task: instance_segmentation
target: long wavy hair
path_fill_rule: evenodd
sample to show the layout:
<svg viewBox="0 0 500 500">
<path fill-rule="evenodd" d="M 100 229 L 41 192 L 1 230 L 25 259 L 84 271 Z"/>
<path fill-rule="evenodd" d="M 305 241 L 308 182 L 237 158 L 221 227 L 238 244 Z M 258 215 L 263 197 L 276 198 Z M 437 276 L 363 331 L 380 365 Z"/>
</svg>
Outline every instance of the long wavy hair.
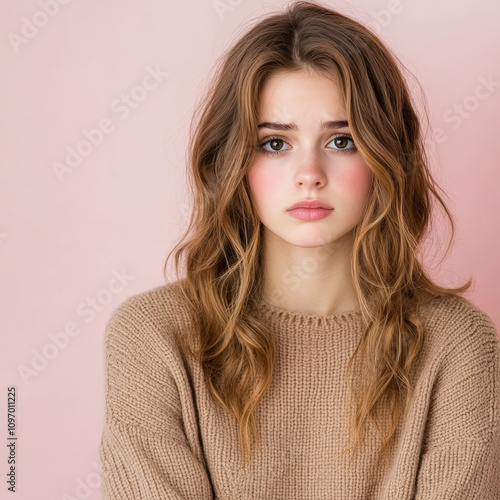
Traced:
<svg viewBox="0 0 500 500">
<path fill-rule="evenodd" d="M 193 339 L 183 346 L 201 365 L 210 394 L 238 420 L 240 451 L 245 462 L 251 457 L 252 444 L 260 442 L 254 411 L 271 384 L 275 363 L 274 336 L 256 309 L 262 292 L 262 225 L 251 201 L 246 175 L 256 150 L 259 99 L 266 80 L 276 71 L 312 70 L 336 79 L 356 147 L 373 173 L 371 192 L 363 216 L 354 230 L 351 271 L 362 314 L 365 332 L 346 369 L 346 380 L 352 400 L 350 422 L 352 428 L 350 445 L 343 453 L 351 452 L 351 459 L 358 453 L 370 421 L 383 438 L 379 455 L 388 463 L 390 447 L 413 392 L 411 375 L 423 346 L 424 327 L 418 313 L 419 306 L 438 296 L 457 296 L 468 289 L 472 280 L 457 288 L 443 288 L 430 279 L 419 258 L 419 250 L 429 229 L 431 212 L 438 201 L 451 225 L 450 245 L 456 232 L 453 219 L 430 172 L 421 125 L 401 70 L 404 66 L 374 33 L 358 22 L 318 3 L 298 1 L 256 23 L 219 59 L 213 79 L 191 123 L 188 164 L 193 207 L 187 230 L 165 258 L 164 274 L 172 254 L 179 284 L 194 318 Z M 377 412 L 381 407 L 390 418 L 386 427 Z M 183 275 L 178 274 L 183 259 Z"/>
</svg>

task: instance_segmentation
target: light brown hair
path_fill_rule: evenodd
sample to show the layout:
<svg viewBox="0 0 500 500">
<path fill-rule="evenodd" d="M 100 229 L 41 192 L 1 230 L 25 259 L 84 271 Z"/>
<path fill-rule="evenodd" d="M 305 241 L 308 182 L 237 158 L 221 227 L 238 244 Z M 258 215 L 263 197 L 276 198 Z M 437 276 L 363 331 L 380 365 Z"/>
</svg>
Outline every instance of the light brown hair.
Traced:
<svg viewBox="0 0 500 500">
<path fill-rule="evenodd" d="M 201 114 L 190 137 L 189 152 L 189 170 L 193 199 L 193 209 L 187 230 L 166 258 L 165 267 L 174 252 L 177 277 L 182 257 L 185 272 L 180 281 L 182 292 L 192 309 L 197 349 L 184 346 L 202 367 L 206 383 L 213 397 L 237 418 L 242 456 L 248 460 L 253 443 L 259 443 L 254 411 L 272 382 L 275 359 L 273 334 L 258 314 L 256 307 L 261 295 L 262 265 L 262 225 L 252 205 L 245 175 L 256 151 L 259 101 L 265 81 L 276 71 L 313 70 L 330 77 L 338 83 L 354 143 L 373 173 L 373 183 L 364 215 L 355 229 L 351 268 L 366 330 L 349 364 L 346 376 L 352 398 L 352 459 L 364 440 L 366 423 L 372 421 L 379 432 L 386 427 L 380 455 L 387 463 L 389 448 L 413 390 L 410 377 L 422 349 L 425 331 L 416 309 L 434 297 L 462 294 L 471 284 L 471 280 L 457 288 L 443 288 L 430 279 L 417 255 L 427 231 L 434 202 L 439 203 L 451 225 L 451 241 L 454 235 L 453 219 L 429 170 L 421 126 L 398 60 L 376 35 L 357 21 L 318 3 L 299 1 L 261 20 L 247 31 L 230 49 L 221 61 L 201 107 Z M 379 407 L 388 410 L 391 417 L 388 423 L 377 417 Z"/>
</svg>

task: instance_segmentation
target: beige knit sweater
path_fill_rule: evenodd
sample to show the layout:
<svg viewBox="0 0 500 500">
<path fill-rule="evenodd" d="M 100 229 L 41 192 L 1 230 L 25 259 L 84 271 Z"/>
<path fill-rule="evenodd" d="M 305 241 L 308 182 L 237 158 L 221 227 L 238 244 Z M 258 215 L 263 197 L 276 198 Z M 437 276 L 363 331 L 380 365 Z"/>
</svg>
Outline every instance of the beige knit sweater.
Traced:
<svg viewBox="0 0 500 500">
<path fill-rule="evenodd" d="M 236 419 L 211 400 L 200 369 L 181 355 L 176 339 L 190 328 L 189 318 L 175 282 L 134 295 L 115 308 L 104 334 L 105 370 L 105 416 L 100 448 L 102 500 L 192 499 L 249 500 L 367 500 L 425 500 L 500 500 L 500 343 L 490 318 L 466 299 L 440 298 L 421 310 L 427 336 L 416 379 L 416 393 L 407 417 L 399 428 L 389 468 L 384 472 L 376 465 L 377 433 L 368 434 L 361 457 L 350 466 L 339 453 L 348 442 L 346 415 L 347 395 L 344 373 L 348 361 L 362 335 L 361 313 L 356 311 L 323 317 L 293 312 L 262 303 L 261 312 L 277 338 L 277 361 L 273 383 L 256 411 L 261 444 L 250 465 L 243 467 L 239 454 Z"/>
</svg>

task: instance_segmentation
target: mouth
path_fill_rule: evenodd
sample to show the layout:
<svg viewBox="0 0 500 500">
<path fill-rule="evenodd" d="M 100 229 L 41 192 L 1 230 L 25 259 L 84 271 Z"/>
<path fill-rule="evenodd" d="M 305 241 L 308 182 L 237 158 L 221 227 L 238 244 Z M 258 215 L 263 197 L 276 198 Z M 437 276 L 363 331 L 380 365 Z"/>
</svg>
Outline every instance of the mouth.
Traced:
<svg viewBox="0 0 500 500">
<path fill-rule="evenodd" d="M 294 210 L 297 209 L 319 209 L 332 210 L 333 208 L 329 205 L 323 202 L 322 202 L 315 200 L 304 200 L 302 201 L 297 203 L 289 207 L 288 211 Z"/>
<path fill-rule="evenodd" d="M 308 206 L 297 206 L 290 208 L 286 211 L 291 211 L 300 209 L 303 210 L 333 210 L 333 208 L 329 208 L 322 206 L 306 207 Z"/>
<path fill-rule="evenodd" d="M 333 208 L 317 207 L 299 207 L 290 209 L 287 211 L 293 218 L 306 221 L 322 219 L 328 216 L 333 212 Z"/>
</svg>

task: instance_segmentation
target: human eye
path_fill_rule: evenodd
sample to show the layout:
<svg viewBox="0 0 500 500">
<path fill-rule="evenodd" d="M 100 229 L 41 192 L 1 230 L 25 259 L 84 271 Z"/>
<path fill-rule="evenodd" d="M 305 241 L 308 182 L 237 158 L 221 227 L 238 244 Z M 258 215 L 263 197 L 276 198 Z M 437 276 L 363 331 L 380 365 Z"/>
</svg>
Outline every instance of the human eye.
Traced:
<svg viewBox="0 0 500 500">
<path fill-rule="evenodd" d="M 347 134 L 341 134 L 335 136 L 330 142 L 334 143 L 336 147 L 334 149 L 341 153 L 350 153 L 356 150 L 356 147 L 353 140 L 351 135 Z M 352 143 L 351 147 L 347 147 L 350 141 L 351 145 Z"/>
<path fill-rule="evenodd" d="M 259 144 L 258 143 L 257 149 L 265 154 L 271 155 L 275 155 L 280 154 L 285 150 L 273 150 L 265 149 L 264 146 L 266 146 L 269 142 L 272 148 L 273 146 L 271 145 L 278 145 L 278 148 L 281 143 L 287 144 L 285 140 L 278 137 L 271 137 L 266 139 Z"/>
</svg>

